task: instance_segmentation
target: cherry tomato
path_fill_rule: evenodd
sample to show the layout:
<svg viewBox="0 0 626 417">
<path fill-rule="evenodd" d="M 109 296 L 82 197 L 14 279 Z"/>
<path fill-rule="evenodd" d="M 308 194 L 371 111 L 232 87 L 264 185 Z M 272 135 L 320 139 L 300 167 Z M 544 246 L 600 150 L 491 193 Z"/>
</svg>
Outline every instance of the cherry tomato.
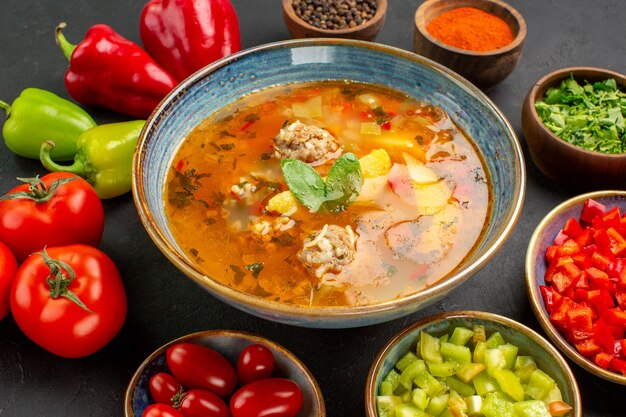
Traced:
<svg viewBox="0 0 626 417">
<path fill-rule="evenodd" d="M 230 412 L 228 407 L 224 401 L 212 392 L 200 389 L 194 389 L 187 392 L 179 408 L 180 412 L 186 417 L 230 417 Z"/>
<path fill-rule="evenodd" d="M 221 397 L 225 397 L 231 394 L 236 384 L 236 374 L 234 369 L 227 359 L 217 352 L 207 347 L 191 343 L 184 342 L 173 345 L 167 349 L 167 363 L 170 370 L 177 379 L 185 386 L 189 388 L 199 388 L 208 390 L 216 394 Z"/>
<path fill-rule="evenodd" d="M 257 380 L 269 378 L 272 374 L 275 364 L 274 357 L 270 349 L 260 344 L 254 344 L 248 346 L 241 351 L 237 363 L 237 374 L 240 385 L 244 385 Z"/>
<path fill-rule="evenodd" d="M 230 404 L 231 413 L 233 417 L 293 417 L 297 415 L 302 405 L 302 393 L 299 387 L 295 382 L 288 379 L 278 378 L 271 378 L 253 382 L 242 387 L 231 397 Z"/>
<path fill-rule="evenodd" d="M 94 353 L 110 341 L 120 329 L 124 321 L 127 309 L 126 295 L 119 272 L 111 259 L 98 249 L 84 245 L 72 245 L 63 247 L 49 248 L 31 256 L 18 268 L 11 291 L 10 304 L 14 319 L 20 328 L 31 340 L 50 352 L 59 356 L 71 358 L 84 356 Z"/>
<path fill-rule="evenodd" d="M 152 397 L 156 403 L 160 403 L 164 404 L 173 405 L 183 392 L 183 388 L 179 382 L 171 375 L 164 372 L 160 372 L 151 377 L 149 383 L 150 390 Z"/>
<path fill-rule="evenodd" d="M 146 408 L 141 417 L 184 417 L 182 413 L 176 409 L 169 405 L 163 404 L 152 404 Z"/>
<path fill-rule="evenodd" d="M 31 254 L 41 250 L 46 246 L 62 246 L 72 244 L 83 244 L 97 246 L 101 239 L 104 225 L 104 212 L 101 202 L 92 186 L 85 180 L 73 174 L 62 172 L 48 174 L 41 178 L 29 179 L 30 183 L 17 186 L 0 200 L 0 240 L 11 249 L 18 261 L 22 262 Z"/>
<path fill-rule="evenodd" d="M 0 242 L 0 320 L 7 316 L 10 310 L 10 291 L 13 280 L 18 267 L 17 262 L 14 256 L 7 246 Z"/>
</svg>

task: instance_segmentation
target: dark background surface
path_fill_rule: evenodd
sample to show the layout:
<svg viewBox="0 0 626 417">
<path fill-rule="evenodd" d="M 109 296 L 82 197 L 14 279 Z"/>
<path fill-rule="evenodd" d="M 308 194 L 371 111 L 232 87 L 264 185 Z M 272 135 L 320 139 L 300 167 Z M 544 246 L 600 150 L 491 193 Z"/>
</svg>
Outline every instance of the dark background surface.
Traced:
<svg viewBox="0 0 626 417">
<path fill-rule="evenodd" d="M 539 330 L 527 299 L 524 283 L 524 257 L 529 238 L 541 218 L 555 206 L 576 193 L 553 184 L 539 173 L 530 160 L 526 151 L 528 185 L 523 213 L 512 235 L 491 262 L 463 286 L 430 308 L 393 322 L 358 329 L 326 330 L 294 328 L 253 317 L 219 302 L 173 267 L 152 243 L 139 220 L 130 194 L 104 203 L 106 214 L 105 234 L 100 248 L 115 260 L 124 278 L 129 302 L 128 316 L 122 331 L 108 346 L 90 357 L 74 360 L 57 358 L 38 347 L 21 334 L 11 316 L 0 322 L 0 416 L 122 416 L 125 389 L 134 371 L 147 355 L 166 342 L 187 333 L 208 329 L 238 329 L 260 334 L 281 344 L 301 358 L 316 377 L 323 391 L 329 416 L 355 417 L 364 415 L 363 399 L 366 376 L 375 354 L 392 335 L 415 320 L 438 312 L 462 309 L 484 310 L 507 316 Z M 623 0 L 510 0 L 526 19 L 528 34 L 521 63 L 510 77 L 488 94 L 507 116 L 521 140 L 520 110 L 525 94 L 535 81 L 550 70 L 584 64 L 626 73 L 626 13 Z M 138 23 L 144 1 L 112 0 L 0 0 L 0 98 L 11 103 L 24 88 L 32 86 L 47 89 L 68 98 L 62 78 L 68 64 L 54 43 L 54 26 L 61 21 L 69 22 L 65 34 L 71 42 L 79 42 L 90 25 L 107 22 L 128 39 L 139 42 Z M 290 37 L 283 23 L 279 0 L 234 0 L 239 15 L 244 48 Z M 596 378 L 570 362 L 578 380 L 586 416 L 626 416 L 623 400 L 626 388 Z M 377 42 L 412 50 L 413 16 L 420 1 L 389 0 L 387 20 Z M 0 143 L 0 193 L 5 193 L 16 184 L 15 178 L 46 173 L 38 162 L 17 157 Z M 127 120 L 122 116 L 96 109 L 87 109 L 99 123 Z M 572 181 L 585 173 L 572 173 Z"/>
</svg>

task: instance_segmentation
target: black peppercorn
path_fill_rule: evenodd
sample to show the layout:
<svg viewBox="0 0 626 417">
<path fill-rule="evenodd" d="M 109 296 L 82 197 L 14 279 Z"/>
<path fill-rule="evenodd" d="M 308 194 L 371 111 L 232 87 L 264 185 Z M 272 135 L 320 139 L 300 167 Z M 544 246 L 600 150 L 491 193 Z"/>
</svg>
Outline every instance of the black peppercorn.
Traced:
<svg viewBox="0 0 626 417">
<path fill-rule="evenodd" d="M 362 24 L 374 17 L 378 6 L 377 0 L 293 0 L 292 6 L 297 16 L 307 23 L 319 28 L 335 30 L 339 29 L 352 28 Z"/>
</svg>

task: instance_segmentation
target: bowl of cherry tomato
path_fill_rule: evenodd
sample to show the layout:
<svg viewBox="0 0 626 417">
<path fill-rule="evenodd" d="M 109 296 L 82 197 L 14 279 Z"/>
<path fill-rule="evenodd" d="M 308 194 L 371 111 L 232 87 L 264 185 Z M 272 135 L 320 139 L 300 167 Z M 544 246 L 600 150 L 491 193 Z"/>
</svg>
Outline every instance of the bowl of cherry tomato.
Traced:
<svg viewBox="0 0 626 417">
<path fill-rule="evenodd" d="M 577 196 L 562 203 L 545 216 L 535 230 L 528 247 L 526 257 L 526 283 L 528 294 L 534 313 L 543 329 L 558 348 L 571 359 L 588 372 L 612 382 L 626 385 L 626 213 L 626 191 L 598 191 Z"/>
<path fill-rule="evenodd" d="M 142 363 L 133 376 L 125 395 L 125 417 L 257 417 L 268 415 L 279 417 L 324 417 L 326 413 L 321 391 L 314 377 L 302 362 L 285 348 L 265 338 L 244 332 L 225 330 L 212 330 L 190 334 L 169 342 L 155 351 Z"/>
</svg>

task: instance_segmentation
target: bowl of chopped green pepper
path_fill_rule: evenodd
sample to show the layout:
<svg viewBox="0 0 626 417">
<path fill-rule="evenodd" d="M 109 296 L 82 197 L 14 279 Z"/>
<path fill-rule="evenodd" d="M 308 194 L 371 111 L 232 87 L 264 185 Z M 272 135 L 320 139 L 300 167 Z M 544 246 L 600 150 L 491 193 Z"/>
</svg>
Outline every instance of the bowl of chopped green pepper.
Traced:
<svg viewBox="0 0 626 417">
<path fill-rule="evenodd" d="M 444 313 L 425 318 L 402 330 L 385 345 L 375 359 L 368 376 L 365 395 L 366 415 L 370 417 L 405 416 L 409 417 L 479 415 L 490 417 L 550 417 L 554 416 L 581 417 L 582 411 L 579 391 L 573 373 L 559 352 L 536 332 L 513 320 L 492 313 L 472 311 Z"/>
<path fill-rule="evenodd" d="M 587 67 L 573 67 L 558 70 L 548 74 L 535 83 L 526 97 L 522 110 L 522 128 L 531 158 L 540 171 L 553 181 L 576 190 L 595 190 L 612 188 L 623 189 L 626 185 L 626 95 L 626 76 L 609 70 Z"/>
</svg>

